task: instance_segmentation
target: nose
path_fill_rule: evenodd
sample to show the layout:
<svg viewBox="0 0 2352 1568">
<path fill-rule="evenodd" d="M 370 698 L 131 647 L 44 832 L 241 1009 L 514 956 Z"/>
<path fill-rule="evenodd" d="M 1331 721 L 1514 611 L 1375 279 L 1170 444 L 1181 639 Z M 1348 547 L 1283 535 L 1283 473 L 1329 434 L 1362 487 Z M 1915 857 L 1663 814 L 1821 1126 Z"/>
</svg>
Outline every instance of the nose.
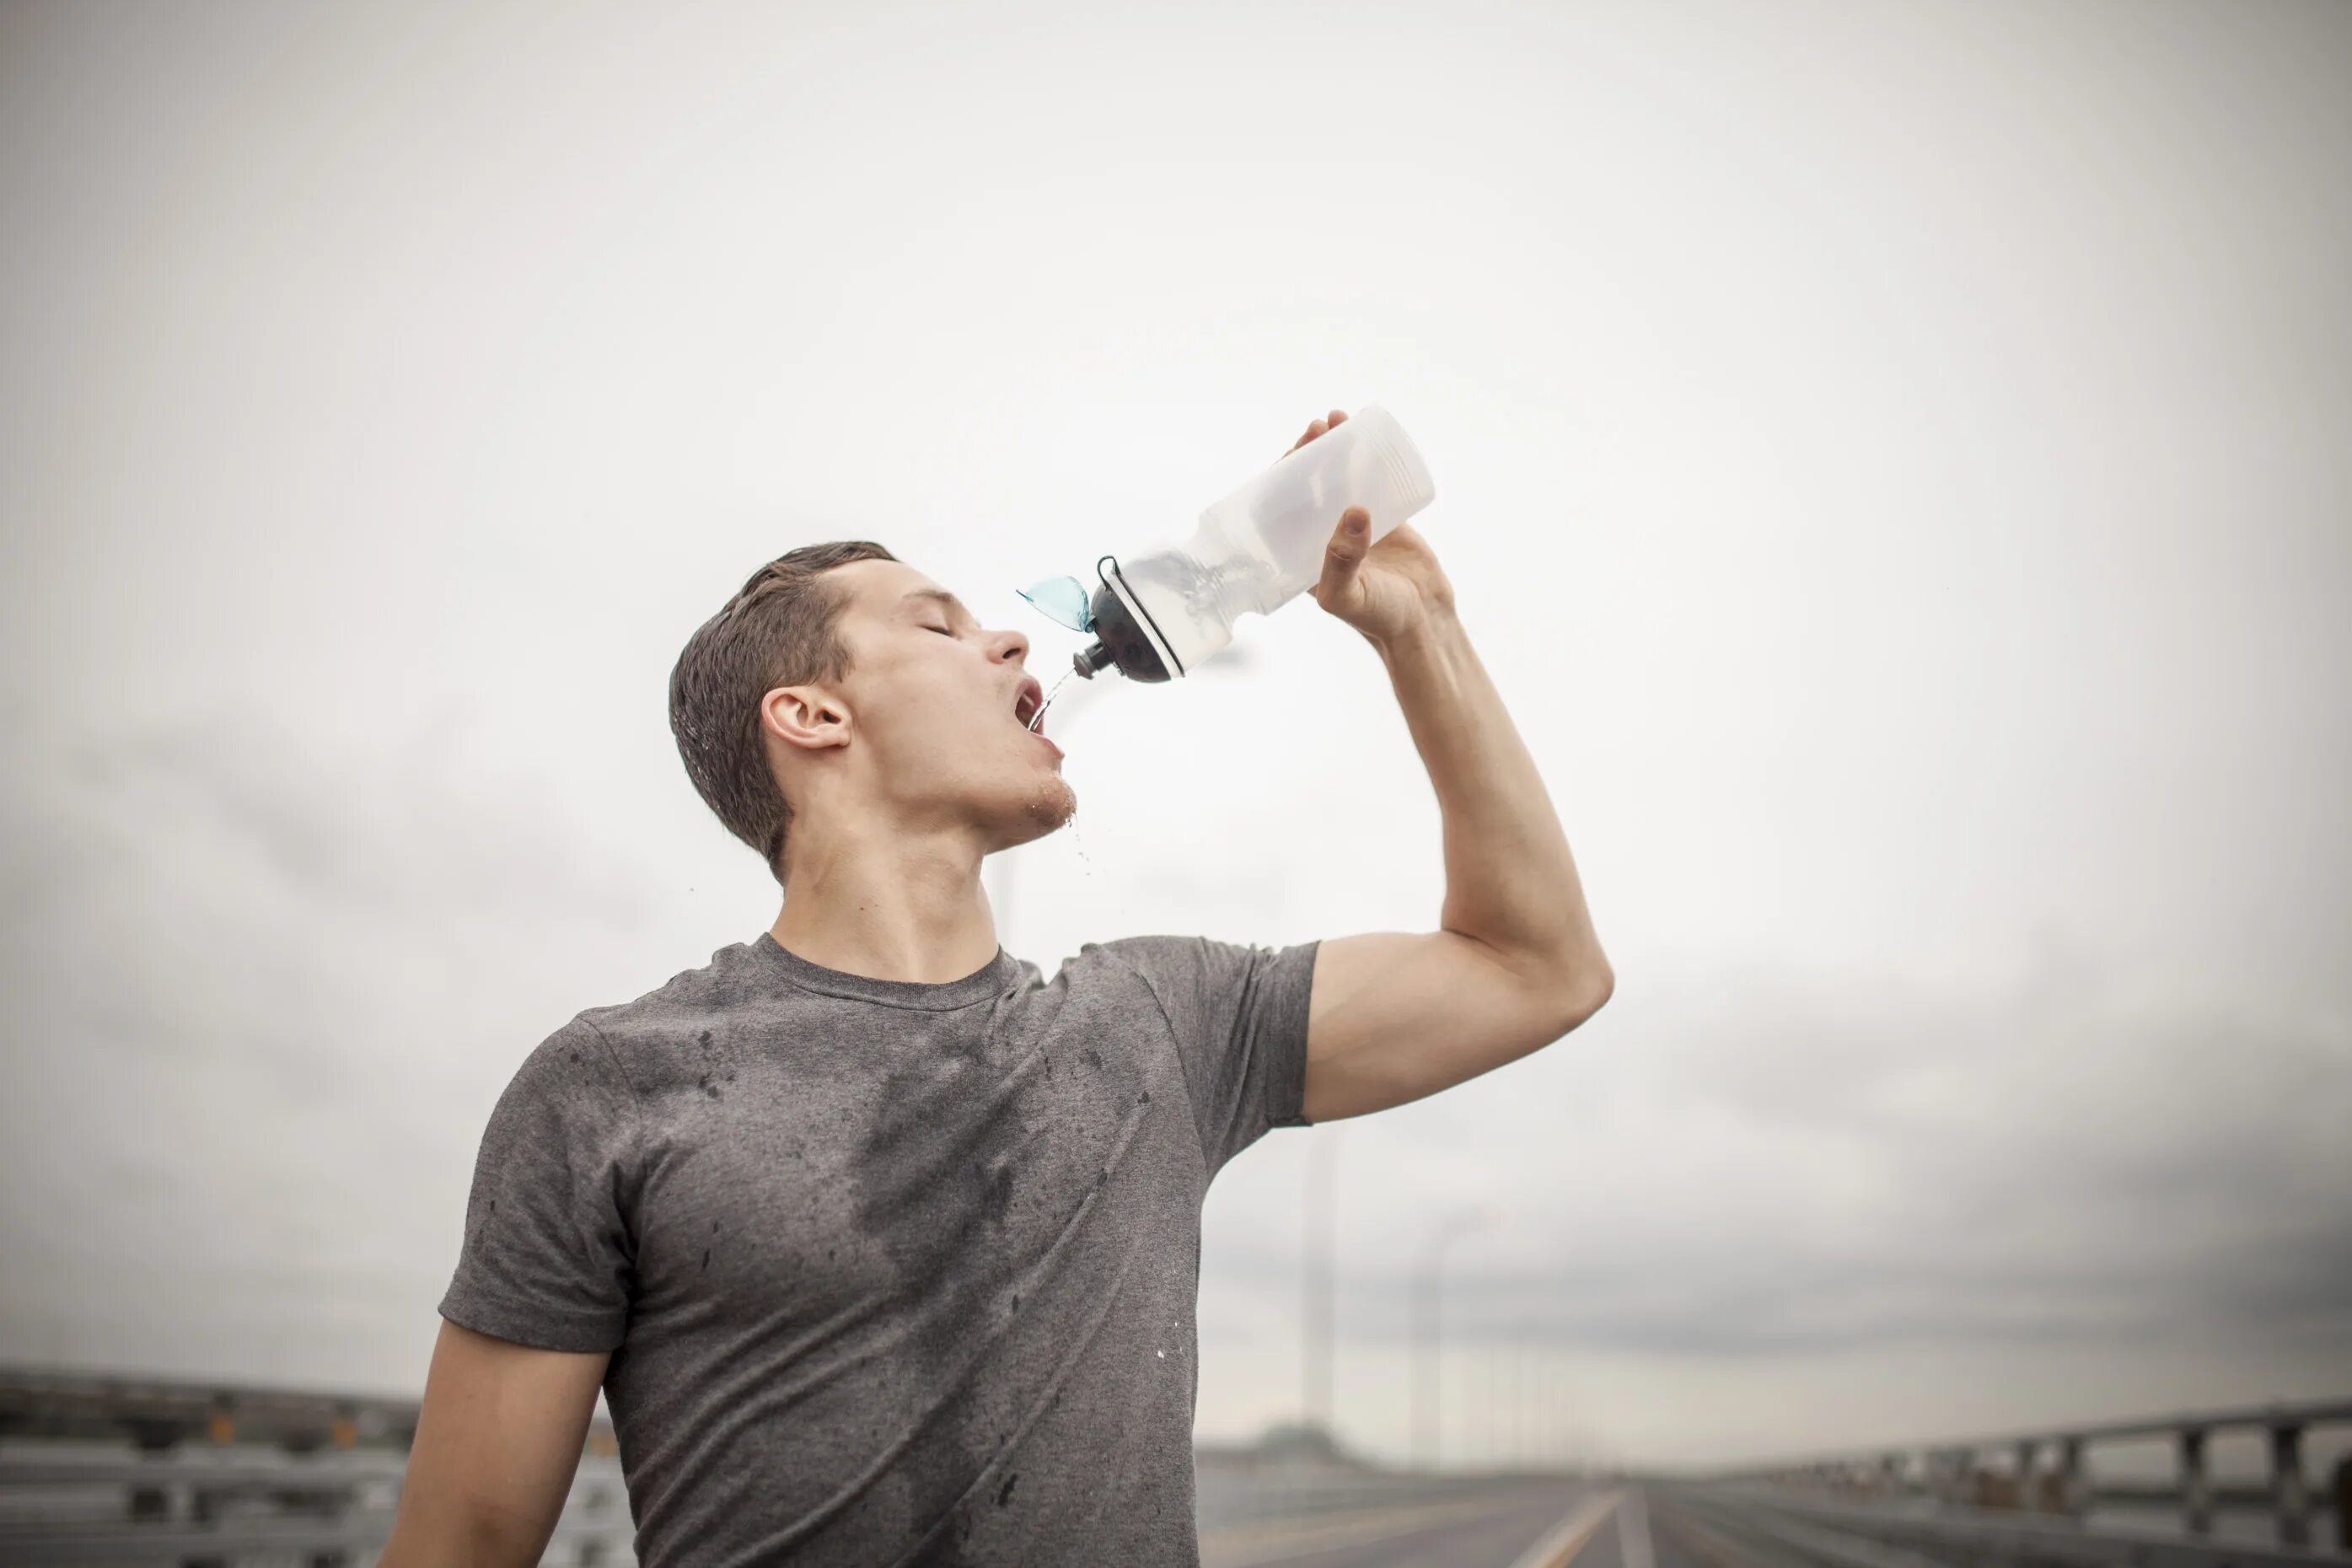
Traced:
<svg viewBox="0 0 2352 1568">
<path fill-rule="evenodd" d="M 1016 630 L 995 633 L 996 644 L 993 656 L 1002 660 L 1019 666 L 1024 664 L 1030 647 L 1027 637 Z"/>
</svg>

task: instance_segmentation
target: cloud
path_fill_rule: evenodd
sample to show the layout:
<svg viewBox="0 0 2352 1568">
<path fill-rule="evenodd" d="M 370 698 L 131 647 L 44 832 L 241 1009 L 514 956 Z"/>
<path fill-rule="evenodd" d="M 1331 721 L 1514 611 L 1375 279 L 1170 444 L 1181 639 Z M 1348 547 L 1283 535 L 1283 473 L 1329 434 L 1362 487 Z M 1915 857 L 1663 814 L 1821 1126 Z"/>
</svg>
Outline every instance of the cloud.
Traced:
<svg viewBox="0 0 2352 1568">
<path fill-rule="evenodd" d="M 1408 1331 L 1403 1306 L 1438 1217 L 1463 1202 L 1486 1205 L 1499 1218 L 1453 1241 L 1444 1264 L 1448 1319 L 1459 1334 L 1622 1352 L 1750 1356 L 1925 1342 L 2141 1342 L 2216 1331 L 2340 1352 L 2352 1338 L 2352 1143 L 2341 1131 L 2352 1097 L 2352 1037 L 2337 1016 L 2200 1000 L 2161 973 L 2063 962 L 2055 952 L 2035 971 L 1972 987 L 1846 977 L 1826 985 L 1738 975 L 1656 974 L 1621 963 L 1618 997 L 1586 1030 L 1437 1102 L 1340 1131 L 1340 1269 L 1344 1331 L 1382 1339 Z M 1257 1294 L 1271 1311 L 1295 1286 L 1296 1199 L 1269 1211 L 1226 1211 L 1206 1267 L 1222 1289 Z"/>
<path fill-rule="evenodd" d="M 119 711 L 47 721 L 21 702 L 11 714 L 16 758 L 0 788 L 0 971 L 8 999 L 13 1086 L 0 1110 L 0 1215 L 12 1260 L 0 1321 L 11 1354 L 178 1370 L 282 1371 L 331 1380 L 412 1384 L 416 1339 L 448 1258 L 482 1115 L 516 1060 L 627 961 L 647 906 L 619 858 L 579 855 L 561 805 L 485 767 L 459 736 L 438 725 L 371 735 L 277 723 L 255 711 L 131 721 Z"/>
</svg>

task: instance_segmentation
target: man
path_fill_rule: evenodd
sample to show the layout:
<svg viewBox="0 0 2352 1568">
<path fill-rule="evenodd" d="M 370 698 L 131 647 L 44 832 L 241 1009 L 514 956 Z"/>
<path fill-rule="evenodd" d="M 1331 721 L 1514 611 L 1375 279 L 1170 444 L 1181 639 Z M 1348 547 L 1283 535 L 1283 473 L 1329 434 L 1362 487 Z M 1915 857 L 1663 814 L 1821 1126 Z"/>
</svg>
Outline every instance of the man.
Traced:
<svg viewBox="0 0 2352 1568">
<path fill-rule="evenodd" d="M 1538 773 L 1456 619 L 1450 584 L 1409 526 L 1368 547 L 1368 516 L 1354 507 L 1339 518 L 1315 597 L 1381 654 L 1442 808 L 1447 889 L 1437 931 L 1355 935 L 1274 949 L 1160 935 L 1087 945 L 1051 979 L 1001 949 L 979 875 L 984 856 L 1049 834 L 1076 809 L 1056 748 L 1025 724 L 1040 699 L 1021 635 L 980 628 L 953 597 L 875 544 L 816 545 L 768 565 L 689 641 L 672 676 L 672 723 L 690 777 L 725 825 L 761 854 L 785 890 L 773 927 L 635 1002 L 582 1012 L 526 1059 L 489 1120 L 385 1568 L 536 1563 L 562 1503 L 600 1386 L 610 1403 L 645 1568 L 924 1564 L 1173 1568 L 1197 1563 L 1191 1452 L 1200 1203 L 1217 1169 L 1270 1128 L 1353 1117 L 1419 1099 L 1529 1053 L 1580 1026 L 1612 989 L 1570 851 Z M 1312 421 L 1300 446 L 1347 416 Z"/>
</svg>

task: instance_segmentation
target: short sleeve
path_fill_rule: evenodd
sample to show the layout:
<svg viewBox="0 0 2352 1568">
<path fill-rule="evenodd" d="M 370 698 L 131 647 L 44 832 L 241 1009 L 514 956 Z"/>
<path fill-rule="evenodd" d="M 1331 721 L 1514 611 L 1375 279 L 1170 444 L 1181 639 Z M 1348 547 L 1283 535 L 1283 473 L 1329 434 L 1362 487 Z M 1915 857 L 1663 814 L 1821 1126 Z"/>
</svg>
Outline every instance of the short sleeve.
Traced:
<svg viewBox="0 0 2352 1568">
<path fill-rule="evenodd" d="M 438 1311 L 451 1322 L 517 1344 L 569 1352 L 610 1351 L 622 1343 L 634 1276 L 633 1248 L 623 1205 L 635 1129 L 634 1101 L 607 1043 L 587 1021 L 577 1018 L 542 1042 L 520 1066 L 491 1112 L 480 1146 L 468 1201 L 462 1255 Z"/>
<path fill-rule="evenodd" d="M 1158 1001 L 1177 1043 L 1210 1175 L 1273 1127 L 1307 1125 L 1303 1108 L 1309 998 L 1318 942 L 1283 947 L 1243 945 L 1199 937 L 1148 936 L 1101 944 L 1141 976 Z"/>
</svg>

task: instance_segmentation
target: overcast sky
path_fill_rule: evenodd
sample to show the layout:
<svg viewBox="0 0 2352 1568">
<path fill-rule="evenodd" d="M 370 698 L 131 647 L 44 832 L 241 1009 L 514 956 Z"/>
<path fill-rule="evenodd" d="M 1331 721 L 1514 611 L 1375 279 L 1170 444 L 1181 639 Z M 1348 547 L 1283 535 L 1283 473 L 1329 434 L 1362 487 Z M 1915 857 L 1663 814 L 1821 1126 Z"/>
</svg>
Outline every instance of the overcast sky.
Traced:
<svg viewBox="0 0 2352 1568">
<path fill-rule="evenodd" d="M 1310 1144 L 1339 1141 L 1339 1423 L 1375 1453 L 1405 1446 L 1405 1289 L 1431 1234 L 1470 1209 L 1486 1216 L 1446 1252 L 1450 1453 L 1568 1453 L 1679 1464 L 2352 1388 L 2352 8 L 2337 4 L 1009 5 L 436 6 L 400 5 L 0 7 L 0 885 L 8 1086 L 0 1096 L 0 1359 L 412 1392 L 421 1384 L 483 1118 L 522 1055 L 579 1009 L 632 999 L 773 920 L 774 885 L 696 798 L 666 730 L 665 679 L 683 639 L 761 560 L 822 538 L 877 538 L 1034 644 L 1049 680 L 1076 646 L 1011 590 L 1183 530 L 1330 407 L 1387 406 L 1422 447 L 1440 493 L 1419 521 L 1552 789 L 1619 982 L 1602 1016 L 1537 1058 L 1411 1109 L 1262 1143 L 1220 1178 L 1206 1214 L 1200 1432 L 1225 1439 L 1297 1413 L 1300 1200 Z M 1055 723 L 1082 805 L 1073 829 L 994 865 L 1008 947 L 1050 972 L 1082 942 L 1166 930 L 1268 943 L 1433 924 L 1443 887 L 1435 806 L 1374 657 L 1305 600 L 1245 627 L 1226 663 L 1171 687 L 1074 686 Z"/>
</svg>

